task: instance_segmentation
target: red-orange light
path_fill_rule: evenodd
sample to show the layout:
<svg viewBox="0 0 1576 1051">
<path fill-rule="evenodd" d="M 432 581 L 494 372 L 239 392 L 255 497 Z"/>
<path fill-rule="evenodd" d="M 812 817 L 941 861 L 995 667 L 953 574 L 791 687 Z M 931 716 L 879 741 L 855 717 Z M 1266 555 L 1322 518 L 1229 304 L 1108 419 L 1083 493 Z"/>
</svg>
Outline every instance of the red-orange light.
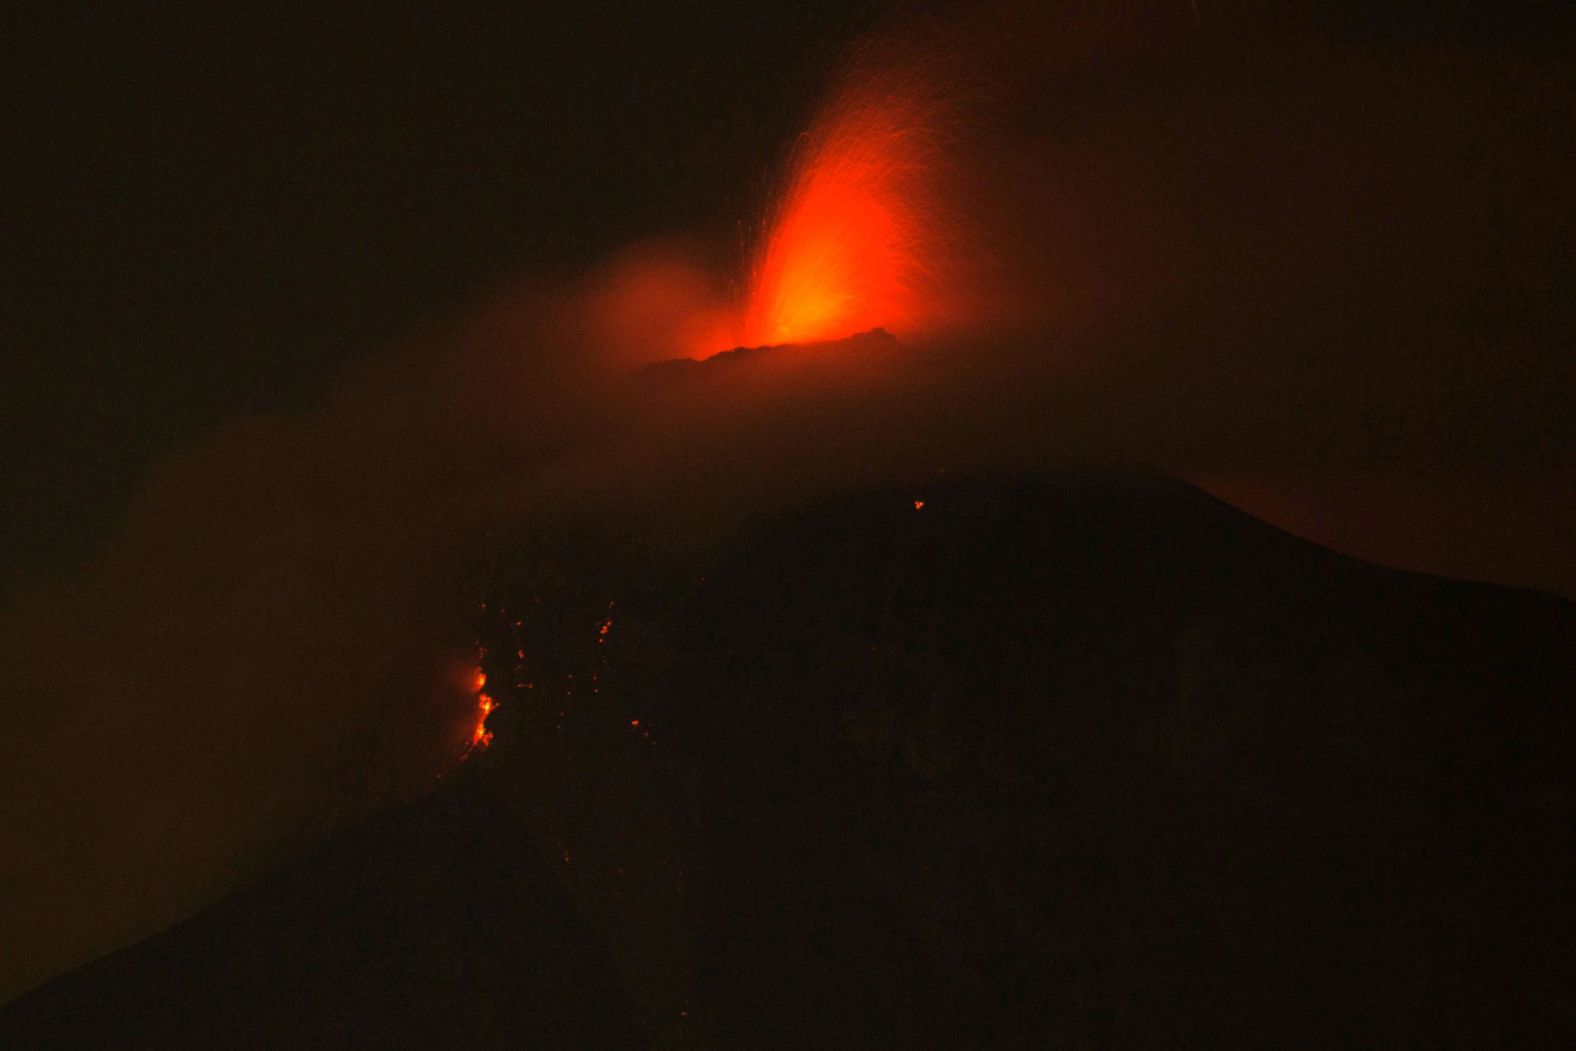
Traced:
<svg viewBox="0 0 1576 1051">
<path fill-rule="evenodd" d="M 923 322 L 935 307 L 933 291 L 949 245 L 935 195 L 941 110 L 913 71 L 852 79 L 804 137 L 786 192 L 770 218 L 768 232 L 754 264 L 741 330 L 745 346 L 839 339 L 880 326 L 902 333 Z"/>
<path fill-rule="evenodd" d="M 475 695 L 476 708 L 470 738 L 465 751 L 465 755 L 484 749 L 491 743 L 494 734 L 486 728 L 487 717 L 498 707 L 495 699 L 485 691 L 487 676 L 482 668 L 476 667 L 469 674 L 466 681 L 470 693 Z"/>
</svg>

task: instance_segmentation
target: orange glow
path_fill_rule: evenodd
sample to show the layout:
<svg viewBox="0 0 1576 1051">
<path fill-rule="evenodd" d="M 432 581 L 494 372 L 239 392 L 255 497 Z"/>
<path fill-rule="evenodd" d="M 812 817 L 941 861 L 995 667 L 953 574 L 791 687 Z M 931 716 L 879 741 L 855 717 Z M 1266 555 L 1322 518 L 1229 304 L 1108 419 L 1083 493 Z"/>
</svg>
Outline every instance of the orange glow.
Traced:
<svg viewBox="0 0 1576 1051">
<path fill-rule="evenodd" d="M 470 748 L 475 749 L 487 748 L 494 736 L 485 726 L 488 715 L 497 707 L 495 701 L 488 695 L 484 693 L 478 696 L 477 720 L 472 733 Z"/>
<path fill-rule="evenodd" d="M 487 748 L 494 736 L 486 727 L 486 719 L 497 706 L 496 701 L 484 691 L 488 679 L 480 667 L 474 669 L 468 679 L 469 691 L 476 695 L 475 720 L 466 752 L 467 757 L 472 752 Z"/>
<path fill-rule="evenodd" d="M 730 349 L 738 332 L 738 313 L 721 289 L 713 287 L 713 276 L 688 247 L 681 242 L 648 242 L 628 249 L 591 276 L 579 305 L 578 331 L 588 337 L 598 356 L 625 367 L 687 355 L 706 356 L 717 350 Z"/>
<path fill-rule="evenodd" d="M 925 501 L 921 499 L 917 499 L 913 501 L 914 510 L 921 510 L 925 505 Z"/>
<path fill-rule="evenodd" d="M 839 339 L 880 326 L 902 334 L 929 321 L 936 308 L 936 287 L 949 242 L 938 201 L 939 145 L 944 114 L 916 73 L 889 73 L 852 79 L 803 139 L 785 193 L 770 218 L 767 234 L 752 270 L 739 343 L 752 346 Z"/>
</svg>

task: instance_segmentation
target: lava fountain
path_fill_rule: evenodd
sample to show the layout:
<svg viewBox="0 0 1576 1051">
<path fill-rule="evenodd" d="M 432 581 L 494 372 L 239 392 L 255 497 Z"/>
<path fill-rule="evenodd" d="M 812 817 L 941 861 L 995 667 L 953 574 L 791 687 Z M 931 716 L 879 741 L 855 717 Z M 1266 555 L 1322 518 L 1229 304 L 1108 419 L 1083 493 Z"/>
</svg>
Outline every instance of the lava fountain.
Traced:
<svg viewBox="0 0 1576 1051">
<path fill-rule="evenodd" d="M 740 346 L 831 341 L 880 326 L 903 335 L 934 323 L 944 311 L 958 243 L 955 222 L 943 206 L 945 170 L 956 124 L 954 108 L 942 100 L 924 73 L 907 65 L 850 75 L 799 142 L 782 195 L 767 217 L 765 233 L 750 270 L 748 292 L 739 326 Z"/>
</svg>

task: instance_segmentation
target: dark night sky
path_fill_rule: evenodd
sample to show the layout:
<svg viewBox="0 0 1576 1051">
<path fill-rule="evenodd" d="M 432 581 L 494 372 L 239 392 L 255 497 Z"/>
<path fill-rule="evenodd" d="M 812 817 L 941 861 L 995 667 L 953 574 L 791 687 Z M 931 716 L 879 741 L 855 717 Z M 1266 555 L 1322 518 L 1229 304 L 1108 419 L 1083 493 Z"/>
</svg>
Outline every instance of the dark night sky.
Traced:
<svg viewBox="0 0 1576 1051">
<path fill-rule="evenodd" d="M 254 2 L 205 5 L 50 5 L 47 14 L 12 16 L 1 228 L 5 239 L 0 297 L 0 509 L 0 580 L 71 557 L 103 534 L 148 461 L 237 413 L 307 404 L 334 370 L 427 317 L 454 311 L 484 281 L 518 270 L 571 273 L 621 244 L 653 234 L 690 230 L 736 241 L 735 225 L 758 216 L 765 190 L 844 44 L 900 5 L 872 0 L 753 5 L 707 1 L 682 5 L 471 3 L 392 12 L 382 5 L 326 4 L 305 15 Z M 1268 5 L 1273 19 L 1304 23 L 1335 39 L 1386 48 L 1436 42 L 1526 47 L 1568 20 L 1557 4 L 1316 3 Z M 1260 4 L 1198 3 L 1201 14 L 1227 22 L 1251 17 Z"/>
<path fill-rule="evenodd" d="M 431 315 L 452 311 L 477 285 L 514 269 L 571 273 L 633 238 L 677 231 L 723 231 L 758 214 L 765 186 L 844 42 L 873 20 L 876 3 L 745 5 L 709 2 L 686 5 L 476 3 L 391 12 L 385 5 L 324 4 L 308 16 L 285 14 L 274 4 L 56 6 L 12 38 L 22 59 L 8 71 L 20 93 L 8 105 L 0 337 L 3 341 L 0 577 L 72 554 L 101 531 L 148 460 L 240 411 L 286 408 L 309 400 L 335 368 Z"/>
</svg>

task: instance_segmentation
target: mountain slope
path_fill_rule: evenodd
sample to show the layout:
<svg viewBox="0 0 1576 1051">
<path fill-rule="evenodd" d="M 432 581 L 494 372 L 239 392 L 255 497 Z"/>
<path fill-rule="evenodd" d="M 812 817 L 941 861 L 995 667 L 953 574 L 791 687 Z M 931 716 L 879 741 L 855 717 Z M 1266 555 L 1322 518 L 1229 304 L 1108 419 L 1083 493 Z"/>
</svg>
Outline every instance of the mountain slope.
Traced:
<svg viewBox="0 0 1576 1051">
<path fill-rule="evenodd" d="M 165 933 L 56 981 L 0 1013 L 0 1031 L 15 1046 L 628 1046 L 643 1040 L 722 1047 L 1523 1044 L 1576 1034 L 1570 1006 L 1573 868 L 1573 606 L 1541 596 L 1388 571 L 1300 542 L 1166 477 L 1092 474 L 960 480 L 850 495 L 754 524 L 701 567 L 634 567 L 597 537 L 581 538 L 550 573 L 532 555 L 499 580 L 497 608 L 534 642 L 530 657 L 489 677 L 526 684 L 501 696 L 496 744 L 432 797 L 348 832 L 289 870 Z"/>
</svg>

